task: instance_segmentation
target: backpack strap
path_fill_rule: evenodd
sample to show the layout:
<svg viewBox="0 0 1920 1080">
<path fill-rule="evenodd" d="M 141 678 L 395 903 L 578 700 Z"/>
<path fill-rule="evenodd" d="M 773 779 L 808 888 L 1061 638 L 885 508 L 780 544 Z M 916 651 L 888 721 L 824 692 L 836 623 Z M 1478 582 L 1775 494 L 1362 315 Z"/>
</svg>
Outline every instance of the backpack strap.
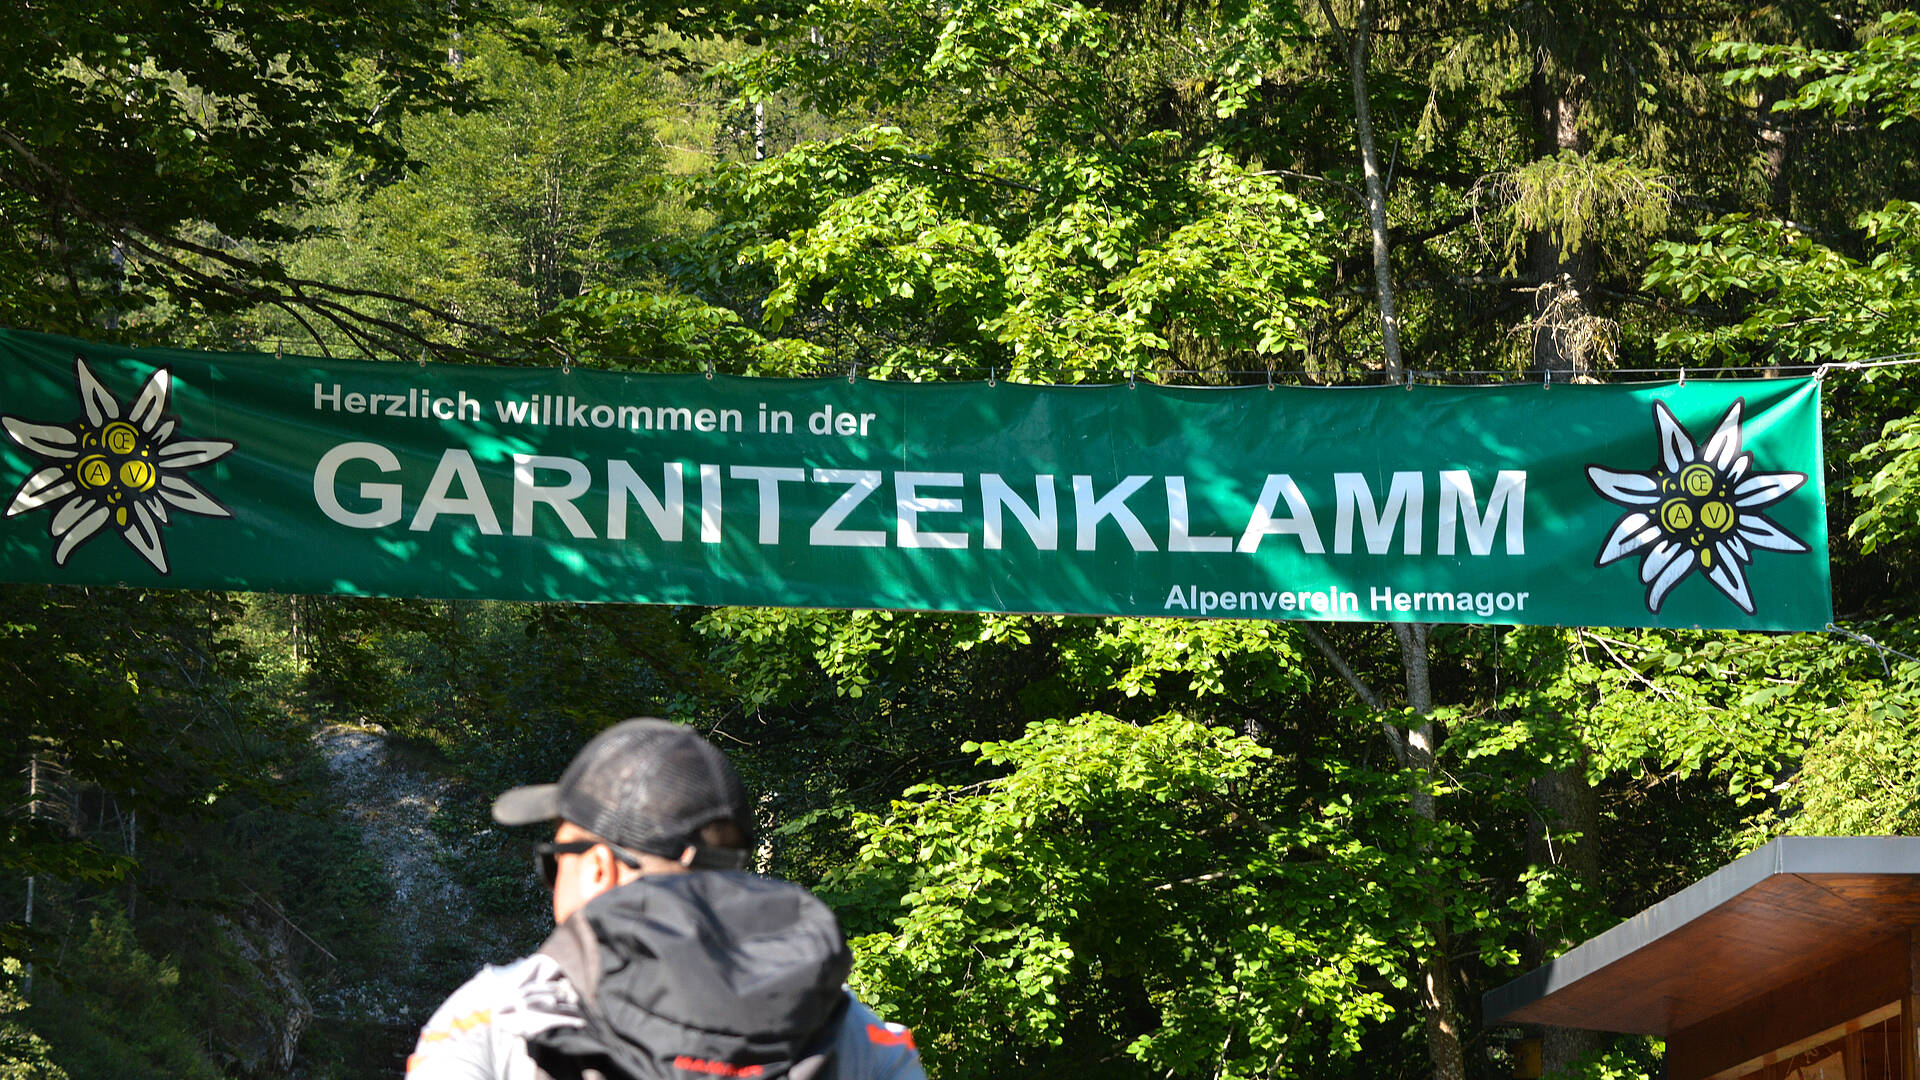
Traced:
<svg viewBox="0 0 1920 1080">
<path fill-rule="evenodd" d="M 553 932 L 537 951 L 554 959 L 586 1009 L 591 1010 L 598 996 L 601 975 L 600 942 L 588 920 L 578 917 L 571 917 Z"/>
<path fill-rule="evenodd" d="M 583 1010 L 592 1013 L 600 979 L 600 944 L 589 923 L 583 918 L 570 918 L 553 932 L 537 951 L 555 960 L 567 980 L 578 993 Z M 536 1080 L 606 1080 L 604 1074 L 593 1068 L 569 1069 L 562 1076 L 551 1073 L 537 1057 L 534 1062 Z"/>
</svg>

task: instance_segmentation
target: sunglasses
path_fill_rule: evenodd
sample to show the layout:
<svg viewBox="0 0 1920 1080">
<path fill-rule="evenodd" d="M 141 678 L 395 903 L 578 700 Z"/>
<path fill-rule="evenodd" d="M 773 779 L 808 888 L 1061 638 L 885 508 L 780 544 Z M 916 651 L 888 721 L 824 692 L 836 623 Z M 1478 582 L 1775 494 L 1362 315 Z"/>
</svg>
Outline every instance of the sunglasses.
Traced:
<svg viewBox="0 0 1920 1080">
<path fill-rule="evenodd" d="M 540 842 L 533 845 L 533 856 L 537 874 L 548 890 L 553 890 L 558 878 L 558 856 L 570 854 L 582 854 L 596 847 L 605 846 L 619 863 L 633 870 L 641 870 L 639 860 L 604 840 L 579 840 L 566 842 Z"/>
</svg>

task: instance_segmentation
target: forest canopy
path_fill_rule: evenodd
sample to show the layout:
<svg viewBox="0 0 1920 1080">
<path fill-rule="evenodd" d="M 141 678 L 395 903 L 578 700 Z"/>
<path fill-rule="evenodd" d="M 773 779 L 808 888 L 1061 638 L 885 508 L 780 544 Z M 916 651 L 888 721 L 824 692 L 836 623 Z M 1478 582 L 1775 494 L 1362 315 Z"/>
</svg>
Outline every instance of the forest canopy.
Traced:
<svg viewBox="0 0 1920 1080">
<path fill-rule="evenodd" d="M 1032 0 L 283 4 L 26 4 L 0 31 L 0 325 L 133 345 L 474 364 L 930 381 L 1355 385 L 1758 377 L 1822 370 L 1834 628 L 1818 633 L 1112 618 L 406 600 L 17 585 L 0 587 L 10 800 L 0 861 L 0 1076 L 356 1076 L 395 1067 L 425 1013 L 478 964 L 525 953 L 545 932 L 521 837 L 489 827 L 492 793 L 554 776 L 584 737 L 630 714 L 691 722 L 734 755 L 760 799 L 763 867 L 828 896 L 856 944 L 855 989 L 884 1016 L 912 1025 L 933 1075 L 1506 1077 L 1520 1031 L 1485 1024 L 1478 996 L 1776 835 L 1905 833 L 1919 826 L 1920 438 L 1913 357 L 1920 321 L 1920 18 L 1878 3 L 1530 5 Z M 1548 1070 L 1591 1077 L 1657 1075 L 1661 1048 L 1643 1038 L 1549 1032 Z"/>
</svg>

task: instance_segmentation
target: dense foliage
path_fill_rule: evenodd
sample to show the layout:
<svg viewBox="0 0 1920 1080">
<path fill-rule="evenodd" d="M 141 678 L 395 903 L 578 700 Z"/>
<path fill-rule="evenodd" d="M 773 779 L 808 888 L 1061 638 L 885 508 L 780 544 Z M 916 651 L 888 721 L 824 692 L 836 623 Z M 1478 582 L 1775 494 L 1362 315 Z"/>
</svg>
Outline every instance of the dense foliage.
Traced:
<svg viewBox="0 0 1920 1080">
<path fill-rule="evenodd" d="M 1376 0 L 886 2 L 237 5 L 207 1 L 168 7 L 28 4 L 0 36 L 0 322 L 183 345 L 269 344 L 292 351 L 795 375 L 860 366 L 878 377 L 1213 383 L 1631 377 L 1638 369 L 1824 368 L 1836 634 L 1788 635 L 519 605 L 0 587 L 6 768 L 20 777 L 0 858 L 0 1076 L 355 1076 L 393 1068 L 419 1018 L 478 962 L 508 958 L 539 940 L 541 908 L 518 841 L 487 828 L 490 793 L 556 772 L 582 737 L 619 717 L 652 712 L 696 723 L 733 752 L 763 802 L 766 866 L 832 896 L 856 941 L 861 994 L 916 1033 L 937 1076 L 1509 1076 L 1512 1032 L 1482 1023 L 1478 995 L 1776 834 L 1905 832 L 1920 824 L 1919 426 L 1908 356 L 1916 339 L 1920 20 L 1862 3 L 1668 4 L 1651 30 L 1643 6 L 1379 5 Z M 435 780 L 431 826 L 391 847 L 369 841 L 388 806 L 345 806 L 336 736 L 378 735 L 390 770 Z M 1579 1075 L 1650 1075 L 1660 1066 L 1647 1040 L 1549 1039 L 1549 1068 Z M 463 906 L 423 912 L 390 875 L 409 851 L 457 885 Z"/>
</svg>

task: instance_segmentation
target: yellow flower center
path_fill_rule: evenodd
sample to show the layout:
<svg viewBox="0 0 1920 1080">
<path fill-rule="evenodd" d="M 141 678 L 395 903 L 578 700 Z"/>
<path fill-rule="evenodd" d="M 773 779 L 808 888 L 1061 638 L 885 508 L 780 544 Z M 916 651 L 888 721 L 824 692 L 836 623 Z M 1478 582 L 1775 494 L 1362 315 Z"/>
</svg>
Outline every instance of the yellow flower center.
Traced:
<svg viewBox="0 0 1920 1080">
<path fill-rule="evenodd" d="M 124 421 L 114 421 L 97 430 L 81 429 L 81 447 L 88 452 L 71 467 L 74 478 L 83 487 L 104 497 L 105 501 L 118 507 L 115 517 L 117 522 L 125 525 L 125 500 L 137 500 L 158 486 L 159 472 L 153 460 L 154 448 L 137 427 Z"/>
<path fill-rule="evenodd" d="M 1699 510 L 1698 519 L 1703 526 L 1716 532 L 1723 534 L 1731 530 L 1736 522 L 1736 516 L 1730 504 L 1722 500 L 1711 500 L 1703 504 Z"/>
<path fill-rule="evenodd" d="M 1660 516 L 1661 522 L 1666 531 L 1673 533 L 1682 533 L 1691 528 L 1694 522 L 1694 512 L 1686 500 L 1677 498 L 1669 500 L 1662 506 Z"/>
<path fill-rule="evenodd" d="M 97 454 L 84 459 L 79 463 L 77 474 L 80 483 L 91 488 L 102 488 L 112 483 L 113 471 L 107 459 Z"/>
<path fill-rule="evenodd" d="M 108 425 L 103 431 L 103 444 L 111 453 L 123 456 L 133 454 L 139 447 L 141 440 L 138 430 L 130 424 L 123 422 L 116 422 Z"/>
<path fill-rule="evenodd" d="M 122 485 L 131 489 L 144 492 L 151 489 L 156 484 L 157 474 L 151 463 L 145 460 L 134 459 L 125 461 L 120 467 L 119 478 Z"/>
<path fill-rule="evenodd" d="M 1738 527 L 1739 516 L 1732 503 L 1731 481 L 1710 464 L 1694 461 L 1677 472 L 1660 478 L 1660 489 L 1664 497 L 1657 510 L 1656 518 L 1662 531 L 1669 539 L 1684 543 L 1698 552 L 1702 566 L 1711 566 L 1713 545 Z"/>
</svg>

